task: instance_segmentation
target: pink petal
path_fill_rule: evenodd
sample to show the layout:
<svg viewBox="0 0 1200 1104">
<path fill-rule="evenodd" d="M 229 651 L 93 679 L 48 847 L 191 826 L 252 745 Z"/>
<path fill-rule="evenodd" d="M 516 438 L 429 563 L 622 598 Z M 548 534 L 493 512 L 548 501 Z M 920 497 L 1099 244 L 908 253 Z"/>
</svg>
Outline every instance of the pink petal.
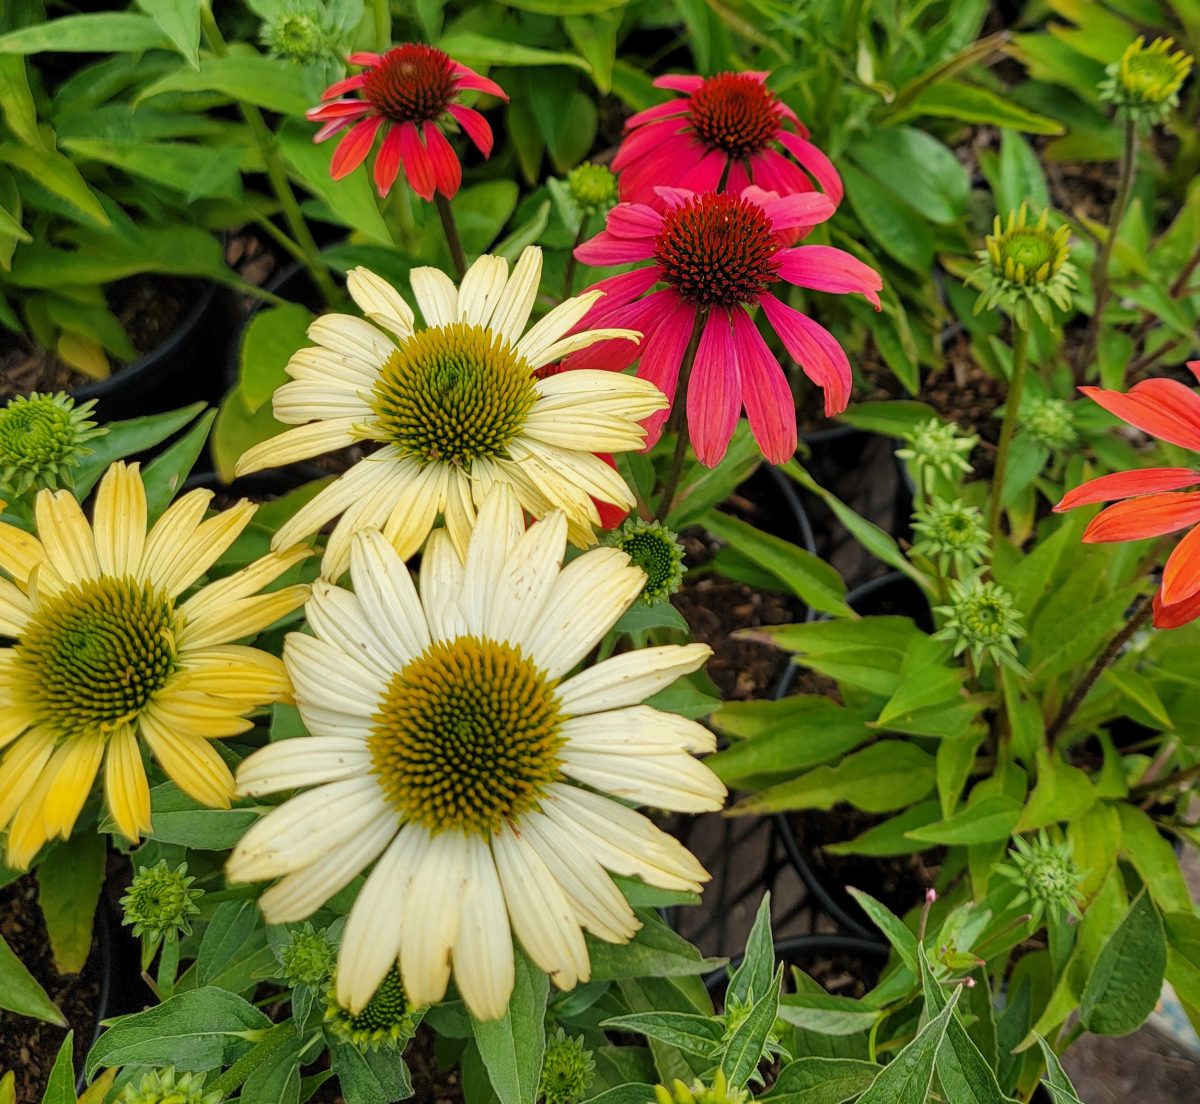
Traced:
<svg viewBox="0 0 1200 1104">
<path fill-rule="evenodd" d="M 662 225 L 662 216 L 652 208 L 640 203 L 620 203 L 608 213 L 605 228 L 610 235 L 621 239 L 634 240 L 657 237 Z"/>
<path fill-rule="evenodd" d="M 825 415 L 829 417 L 844 411 L 848 403 L 853 380 L 851 369 L 844 350 L 830 333 L 811 319 L 783 303 L 769 293 L 762 293 L 759 300 L 770 323 L 782 340 L 788 352 L 811 380 L 823 389 L 825 397 Z"/>
<path fill-rule="evenodd" d="M 1185 362 L 1188 368 L 1196 378 L 1199 383 L 1200 381 L 1200 360 Z"/>
<path fill-rule="evenodd" d="M 350 119 L 366 113 L 372 110 L 371 105 L 365 101 L 354 99 L 344 99 L 335 101 L 309 109 L 306 113 L 306 118 L 311 121 L 325 121 L 333 119 Z"/>
<path fill-rule="evenodd" d="M 402 141 L 399 127 L 392 126 L 388 131 L 379 149 L 374 166 L 374 179 L 379 197 L 386 196 L 394 184 L 401 165 L 402 155 Z"/>
<path fill-rule="evenodd" d="M 415 125 L 409 121 L 398 128 L 401 136 L 401 155 L 407 180 L 412 190 L 428 202 L 432 202 L 436 185 L 436 176 L 433 165 L 428 153 L 422 144 Z"/>
<path fill-rule="evenodd" d="M 669 308 L 662 322 L 654 332 L 645 336 L 637 375 L 655 384 L 672 404 L 674 400 L 681 364 L 692 334 L 697 309 L 679 298 L 675 292 L 662 293 L 668 300 Z M 645 419 L 644 424 L 647 430 L 646 450 L 657 443 L 670 412 L 669 408 Z"/>
<path fill-rule="evenodd" d="M 375 52 L 361 51 L 350 54 L 347 60 L 351 65 L 372 67 L 378 65 L 382 59 L 382 55 Z"/>
<path fill-rule="evenodd" d="M 577 260 L 592 266 L 604 266 L 628 263 L 648 259 L 654 255 L 653 243 L 647 239 L 632 240 L 613 237 L 606 231 L 602 231 L 588 241 L 583 243 L 575 249 L 574 254 Z"/>
<path fill-rule="evenodd" d="M 742 398 L 737 356 L 729 314 L 715 309 L 707 319 L 698 345 L 686 396 L 688 425 L 693 449 L 700 462 L 708 467 L 715 467 L 725 455 L 740 413 Z"/>
<path fill-rule="evenodd" d="M 793 397 L 785 373 L 759 332 L 757 326 L 743 309 L 732 311 L 733 337 L 741 373 L 742 396 L 751 429 L 765 458 L 772 464 L 781 464 L 793 455 L 797 447 L 797 424 Z"/>
<path fill-rule="evenodd" d="M 646 124 L 686 113 L 687 109 L 687 101 L 682 99 L 673 99 L 663 103 L 655 105 L 631 116 L 625 121 L 625 129 L 629 131 Z"/>
<path fill-rule="evenodd" d="M 365 159 L 370 151 L 377 133 L 384 120 L 382 116 L 376 115 L 356 124 L 346 135 L 337 147 L 331 160 L 330 172 L 333 180 L 340 180 L 356 169 Z"/>
<path fill-rule="evenodd" d="M 475 90 L 484 92 L 508 102 L 510 98 L 498 84 L 463 65 L 456 63 L 454 70 L 456 81 L 459 89 Z"/>
<path fill-rule="evenodd" d="M 664 142 L 670 139 L 687 143 L 689 139 L 680 133 L 680 120 L 671 120 L 648 125 L 626 135 L 612 161 L 612 171 L 620 173 L 635 161 L 645 156 L 661 152 Z"/>
<path fill-rule="evenodd" d="M 314 145 L 325 141 L 349 126 L 354 122 L 354 118 L 345 118 L 334 120 L 325 124 L 314 133 L 313 138 Z"/>
<path fill-rule="evenodd" d="M 1135 496 L 1180 489 L 1200 483 L 1200 470 L 1181 468 L 1146 468 L 1114 473 L 1089 480 L 1066 493 L 1059 503 L 1053 508 L 1055 512 L 1061 512 L 1085 505 L 1118 500 Z"/>
<path fill-rule="evenodd" d="M 653 189 L 655 194 L 662 202 L 663 209 L 669 209 L 685 204 L 694 198 L 697 193 L 689 189 L 663 186 L 658 186 Z"/>
<path fill-rule="evenodd" d="M 706 78 L 698 75 L 684 75 L 680 74 L 659 77 L 652 82 L 655 87 L 681 92 L 689 95 L 700 88 Z"/>
<path fill-rule="evenodd" d="M 588 312 L 574 328 L 573 332 L 596 328 L 624 327 L 624 323 L 616 323 L 611 320 L 615 314 L 647 291 L 659 280 L 659 272 L 656 266 L 648 266 L 606 278 L 590 286 L 586 291 L 600 291 L 604 295 Z"/>
<path fill-rule="evenodd" d="M 673 301 L 667 292 L 663 291 L 643 299 L 628 303 L 611 313 L 603 323 L 605 327 L 628 329 L 648 336 L 653 332 L 673 308 Z M 568 356 L 566 363 L 570 369 L 588 368 L 612 371 L 622 371 L 634 362 L 642 352 L 641 344 L 625 339 L 610 339 L 585 348 Z M 586 329 L 596 328 L 600 323 L 587 323 L 586 319 L 575 327 L 575 332 Z"/>
<path fill-rule="evenodd" d="M 437 190 L 448 199 L 456 194 L 461 184 L 461 165 L 451 145 L 434 122 L 426 122 L 423 129 L 425 144 L 432 162 L 437 182 Z"/>
<path fill-rule="evenodd" d="M 335 99 L 344 93 L 362 88 L 366 84 L 367 76 L 364 72 L 338 81 L 326 88 L 321 97 L 323 101 Z"/>
<path fill-rule="evenodd" d="M 776 256 L 780 278 L 799 286 L 822 291 L 844 294 L 862 293 L 878 312 L 881 308 L 878 292 L 882 289 L 882 279 L 879 273 L 847 252 L 833 247 L 813 245 L 784 250 Z"/>
<path fill-rule="evenodd" d="M 676 178 L 679 188 L 700 192 L 712 191 L 717 188 L 729 162 L 728 156 L 722 150 L 711 150 L 703 156 L 699 162 L 686 172 Z"/>
<path fill-rule="evenodd" d="M 812 185 L 808 177 L 794 164 L 772 148 L 767 148 L 749 158 L 749 170 L 755 183 L 763 187 L 777 192 L 782 196 L 813 191 Z"/>
<path fill-rule="evenodd" d="M 840 203 L 844 193 L 843 183 L 831 160 L 819 149 L 803 137 L 780 130 L 776 137 L 812 176 L 835 203 Z"/>
<path fill-rule="evenodd" d="M 485 158 L 489 157 L 493 147 L 493 134 L 490 126 L 484 117 L 478 112 L 473 109 L 457 104 L 451 104 L 448 108 L 449 112 L 462 128 Z"/>
<path fill-rule="evenodd" d="M 750 179 L 744 163 L 741 161 L 731 162 L 728 176 L 724 190 L 728 193 L 737 195 L 742 193 L 750 184 Z"/>
<path fill-rule="evenodd" d="M 761 204 L 777 233 L 798 227 L 807 227 L 826 221 L 835 213 L 836 207 L 828 196 L 821 193 L 811 192 L 782 196 L 764 192 L 752 186 L 743 191 L 743 196 Z"/>
</svg>

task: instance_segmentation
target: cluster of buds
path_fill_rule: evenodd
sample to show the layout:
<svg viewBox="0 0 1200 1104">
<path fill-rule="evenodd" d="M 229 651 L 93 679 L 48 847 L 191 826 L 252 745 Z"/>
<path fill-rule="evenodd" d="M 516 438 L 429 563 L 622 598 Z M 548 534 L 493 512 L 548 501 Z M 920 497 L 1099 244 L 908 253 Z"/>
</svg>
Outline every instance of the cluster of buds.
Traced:
<svg viewBox="0 0 1200 1104">
<path fill-rule="evenodd" d="M 385 1048 L 395 1049 L 403 1046 L 415 1033 L 417 1022 L 413 1009 L 408 1000 L 398 968 L 394 964 L 383 979 L 368 1003 L 357 1013 L 353 1013 L 338 1002 L 333 983 L 327 990 L 324 1021 L 330 1033 L 364 1052 Z"/>
<path fill-rule="evenodd" d="M 538 1096 L 546 1104 L 576 1104 L 588 1092 L 594 1080 L 596 1067 L 590 1050 L 585 1047 L 582 1037 L 569 1036 L 560 1027 L 554 1035 L 547 1038 L 540 1077 Z"/>
<path fill-rule="evenodd" d="M 1032 917 L 1039 922 L 1045 916 L 1060 920 L 1066 914 L 1080 919 L 1079 900 L 1081 883 L 1086 874 L 1074 864 L 1070 841 L 1060 836 L 1052 836 L 1042 829 L 1032 838 L 1016 837 L 1007 863 L 998 865 L 995 870 L 1017 885 L 1019 891 L 1014 901 L 1017 906 L 1028 902 Z"/>
<path fill-rule="evenodd" d="M 196 900 L 203 895 L 203 890 L 191 888 L 194 878 L 188 875 L 186 862 L 172 870 L 164 859 L 153 865 L 138 869 L 125 895 L 120 899 L 124 924 L 132 927 L 133 936 L 142 938 L 144 963 L 148 963 L 160 943 L 167 939 L 176 939 L 191 932 L 191 918 L 200 913 Z"/>
<path fill-rule="evenodd" d="M 984 518 L 980 510 L 957 499 L 949 501 L 935 497 L 929 504 L 916 510 L 912 525 L 916 539 L 913 546 L 913 551 L 933 561 L 941 574 L 945 575 L 951 566 L 959 576 L 967 575 L 985 561 L 989 550 L 989 536 Z"/>
<path fill-rule="evenodd" d="M 952 484 L 962 475 L 971 473 L 972 468 L 969 458 L 979 440 L 977 435 L 962 435 L 957 426 L 935 416 L 915 426 L 905 435 L 906 446 L 896 451 L 896 456 L 908 462 L 912 467 L 914 480 L 923 493 L 931 493 L 938 478 Z"/>
</svg>

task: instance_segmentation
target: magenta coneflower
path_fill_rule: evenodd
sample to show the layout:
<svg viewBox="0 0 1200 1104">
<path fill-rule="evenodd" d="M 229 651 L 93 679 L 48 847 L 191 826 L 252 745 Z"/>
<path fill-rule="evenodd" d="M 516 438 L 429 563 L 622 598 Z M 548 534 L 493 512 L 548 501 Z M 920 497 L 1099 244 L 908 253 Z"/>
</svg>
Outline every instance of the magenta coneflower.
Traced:
<svg viewBox="0 0 1200 1104">
<path fill-rule="evenodd" d="M 454 101 L 461 91 L 479 90 L 508 101 L 508 97 L 496 83 L 474 72 L 434 47 L 405 43 L 382 54 L 362 52 L 349 55 L 349 63 L 363 68 L 363 72 L 332 84 L 322 95 L 323 103 L 307 112 L 309 120 L 324 123 L 313 138 L 319 143 L 350 127 L 336 149 L 330 168 L 333 179 L 341 179 L 360 165 L 370 153 L 378 133 L 384 134 L 374 166 L 374 179 L 380 196 L 388 194 L 403 164 L 409 186 L 426 201 L 432 201 L 435 190 L 447 198 L 454 197 L 461 183 L 461 165 L 443 130 L 450 116 L 486 157 L 490 155 L 493 142 L 491 127 L 480 113 Z M 358 90 L 360 97 L 342 96 Z"/>
<path fill-rule="evenodd" d="M 658 184 L 700 191 L 721 190 L 737 194 L 752 183 L 782 196 L 814 190 L 814 180 L 836 205 L 844 195 L 841 180 L 830 159 L 808 140 L 810 132 L 765 84 L 766 72 L 726 72 L 708 78 L 679 74 L 656 79 L 654 85 L 685 94 L 632 116 L 626 123 L 627 134 L 611 167 L 618 173 L 621 199 L 649 203 Z"/>
<path fill-rule="evenodd" d="M 758 330 L 747 308 L 757 305 L 805 374 L 824 390 L 826 415 L 838 414 L 847 406 L 853 376 L 844 350 L 825 328 L 778 299 L 769 289 L 780 280 L 820 291 L 863 294 L 878 310 L 882 279 L 876 271 L 840 249 L 817 245 L 789 248 L 798 231 L 830 218 L 835 206 L 828 196 L 812 192 L 781 197 L 751 185 L 739 195 L 657 188 L 664 213 L 640 203 L 621 203 L 609 213 L 605 230 L 575 249 L 578 260 L 597 267 L 649 260 L 649 265 L 602 281 L 593 288 L 606 294 L 579 323 L 579 328 L 622 327 L 643 333 L 641 346 L 617 338 L 570 355 L 568 367 L 623 369 L 640 356 L 638 375 L 655 383 L 672 402 L 694 326 L 702 327 L 686 395 L 688 427 L 697 458 L 713 467 L 723 458 L 743 405 L 763 455 L 779 464 L 795 452 L 797 433 L 794 403 L 785 373 Z M 648 419 L 648 445 L 657 440 L 669 410 Z M 659 282 L 667 286 L 646 295 Z"/>
</svg>

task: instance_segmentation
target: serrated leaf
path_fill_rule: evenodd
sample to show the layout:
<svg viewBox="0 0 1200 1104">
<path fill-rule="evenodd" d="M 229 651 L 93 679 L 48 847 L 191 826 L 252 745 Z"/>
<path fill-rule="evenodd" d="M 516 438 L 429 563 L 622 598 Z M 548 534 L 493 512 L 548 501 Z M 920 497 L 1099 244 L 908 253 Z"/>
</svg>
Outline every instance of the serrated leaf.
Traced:
<svg viewBox="0 0 1200 1104">
<path fill-rule="evenodd" d="M 704 1057 L 711 1055 L 721 1042 L 725 1029 L 719 1020 L 698 1013 L 668 1012 L 635 1013 L 606 1019 L 601 1026 L 607 1030 L 634 1032 L 689 1053 Z"/>
</svg>

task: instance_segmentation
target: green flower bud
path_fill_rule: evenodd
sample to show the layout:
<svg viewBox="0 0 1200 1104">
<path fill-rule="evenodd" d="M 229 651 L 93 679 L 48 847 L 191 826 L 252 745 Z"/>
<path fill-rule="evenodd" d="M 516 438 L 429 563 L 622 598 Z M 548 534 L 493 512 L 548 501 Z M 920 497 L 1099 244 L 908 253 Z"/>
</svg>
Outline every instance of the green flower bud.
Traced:
<svg viewBox="0 0 1200 1104">
<path fill-rule="evenodd" d="M 654 1087 L 655 1101 L 646 1104 L 747 1104 L 750 1094 L 744 1090 L 731 1089 L 727 1084 L 723 1071 L 717 1071 L 711 1086 L 697 1079 L 689 1086 L 677 1079 L 668 1087 L 660 1084 Z"/>
<path fill-rule="evenodd" d="M 123 924 L 132 926 L 133 934 L 153 945 L 167 936 L 191 933 L 191 918 L 200 912 L 195 900 L 203 895 L 203 890 L 190 888 L 195 879 L 187 875 L 186 863 L 171 871 L 164 859 L 154 865 L 138 869 L 125 895 L 120 900 L 123 910 Z"/>
<path fill-rule="evenodd" d="M 944 575 L 952 564 L 959 576 L 969 573 L 986 559 L 989 549 L 989 536 L 981 510 L 957 500 L 949 501 L 935 498 L 928 505 L 917 510 L 912 525 L 916 539 L 912 550 L 936 563 L 940 572 Z"/>
<path fill-rule="evenodd" d="M 953 581 L 950 585 L 950 604 L 933 611 L 947 618 L 943 627 L 933 638 L 953 641 L 956 656 L 968 650 L 977 666 L 986 657 L 1019 673 L 1026 673 L 1017 658 L 1015 641 L 1024 635 L 1025 630 L 1019 623 L 1021 615 L 1014 607 L 1012 594 L 992 581 L 985 582 L 977 575 L 963 581 Z"/>
<path fill-rule="evenodd" d="M 679 588 L 686 570 L 683 564 L 684 552 L 678 541 L 677 535 L 657 521 L 646 522 L 636 518 L 629 518 L 619 527 L 606 535 L 604 543 L 620 549 L 628 554 L 633 563 L 645 573 L 647 580 L 639 601 L 646 606 L 653 606 L 668 600 Z"/>
<path fill-rule="evenodd" d="M 727 995 L 722 1018 L 724 1025 L 722 1039 L 726 1044 L 731 1040 L 739 1028 L 746 1020 L 754 1006 L 754 1001 Z M 790 1057 L 780 1042 L 778 1031 L 779 1021 L 775 1022 L 768 1033 L 760 1053 L 759 1062 L 766 1061 L 772 1062 L 781 1057 L 786 1058 Z M 750 1077 L 755 1084 L 762 1084 L 762 1078 L 756 1067 L 755 1071 Z"/>
<path fill-rule="evenodd" d="M 407 998 L 398 968 L 392 965 L 369 1002 L 357 1013 L 352 1013 L 338 1003 L 334 985 L 330 985 L 327 991 L 324 1019 L 326 1026 L 333 1035 L 363 1051 L 403 1046 L 415 1033 L 417 1022 Z"/>
<path fill-rule="evenodd" d="M 126 1084 L 115 1104 L 221 1104 L 222 1097 L 219 1092 L 205 1092 L 203 1087 L 204 1075 L 200 1073 L 176 1073 L 172 1066 L 165 1069 L 152 1071 L 143 1075 L 139 1082 Z"/>
<path fill-rule="evenodd" d="M 1172 38 L 1157 38 L 1147 47 L 1144 36 L 1140 36 L 1125 49 L 1120 59 L 1107 67 L 1105 80 L 1099 85 L 1100 99 L 1114 104 L 1120 113 L 1125 113 L 1147 126 L 1161 122 L 1179 102 L 1179 93 L 1194 64 L 1194 58 L 1176 45 Z"/>
<path fill-rule="evenodd" d="M 543 1059 L 538 1094 L 545 1104 L 574 1104 L 581 1099 L 592 1085 L 595 1073 L 595 1065 L 591 1052 L 585 1048 L 582 1037 L 567 1036 L 560 1026 L 555 1035 L 547 1039 Z"/>
<path fill-rule="evenodd" d="M 1006 863 L 997 865 L 996 870 L 1020 888 L 1014 903 L 1019 905 L 1029 901 L 1031 914 L 1038 922 L 1045 915 L 1061 918 L 1065 913 L 1080 918 L 1078 902 L 1081 883 L 1086 874 L 1074 864 L 1070 840 L 1056 835 L 1052 836 L 1043 829 L 1033 838 L 1015 837 Z"/>
<path fill-rule="evenodd" d="M 1031 397 L 1024 402 L 1020 420 L 1022 427 L 1032 440 L 1054 451 L 1061 451 L 1073 448 L 1079 441 L 1073 405 L 1063 399 Z"/>
<path fill-rule="evenodd" d="M 0 494 L 15 497 L 31 489 L 72 487 L 75 469 L 81 458 L 92 452 L 85 443 L 107 432 L 88 419 L 95 404 L 94 400 L 78 406 L 65 393 L 49 394 L 34 393 L 29 396 L 12 398 L 0 412 Z"/>
<path fill-rule="evenodd" d="M 272 56 L 284 59 L 299 65 L 311 65 L 329 51 L 331 46 L 328 34 L 317 16 L 300 5 L 289 5 L 273 20 L 263 24 L 260 30 L 260 40 Z"/>
<path fill-rule="evenodd" d="M 572 200 L 584 215 L 604 213 L 617 202 L 617 178 L 607 166 L 585 161 L 574 168 L 567 174 L 567 187 Z"/>
<path fill-rule="evenodd" d="M 906 436 L 906 447 L 897 450 L 896 456 L 909 462 L 913 469 L 914 479 L 926 491 L 930 491 L 937 476 L 954 483 L 961 474 L 969 474 L 972 469 L 969 457 L 980 439 L 975 435 L 961 435 L 957 426 L 934 417 L 914 427 Z"/>
<path fill-rule="evenodd" d="M 999 307 L 1011 315 L 1015 323 L 1027 330 L 1031 306 L 1049 325 L 1052 321 L 1051 304 L 1065 310 L 1071 307 L 1076 271 L 1069 258 L 1070 229 L 1065 223 L 1052 232 L 1049 227 L 1050 210 L 1043 210 L 1035 224 L 1029 224 L 1026 204 L 1009 214 L 1006 222 L 995 216 L 992 234 L 985 238 L 985 248 L 976 254 L 980 264 L 967 280 L 982 291 L 975 305 L 975 312 Z"/>
<path fill-rule="evenodd" d="M 293 933 L 289 942 L 279 950 L 278 955 L 283 975 L 289 986 L 294 987 L 303 985 L 313 987 L 322 985 L 331 978 L 336 958 L 336 948 L 329 938 L 326 930 L 314 928 L 311 922 L 306 922 L 300 930 Z"/>
</svg>

